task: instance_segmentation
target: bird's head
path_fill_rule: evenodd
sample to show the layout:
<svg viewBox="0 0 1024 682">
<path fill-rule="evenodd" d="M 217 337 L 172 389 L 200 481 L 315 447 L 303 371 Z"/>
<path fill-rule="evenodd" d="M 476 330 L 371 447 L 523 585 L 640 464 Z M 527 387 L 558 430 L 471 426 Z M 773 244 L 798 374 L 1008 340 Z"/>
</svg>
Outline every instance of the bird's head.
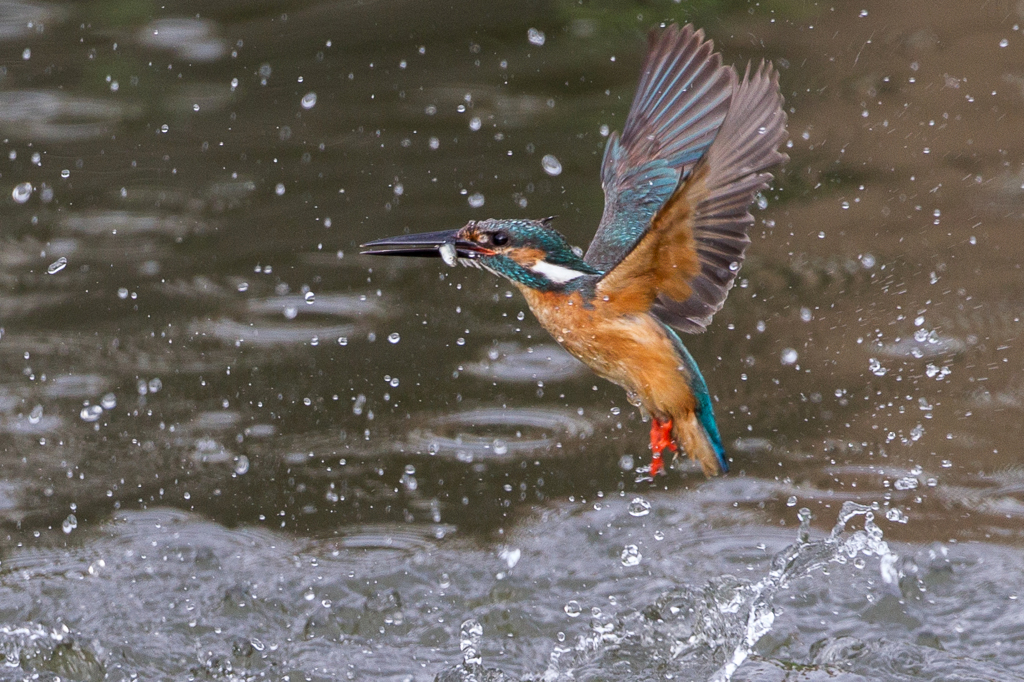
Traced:
<svg viewBox="0 0 1024 682">
<path fill-rule="evenodd" d="M 507 279 L 520 286 L 543 291 L 556 291 L 602 273 L 582 260 L 582 252 L 572 247 L 560 233 L 550 227 L 551 218 L 540 220 L 511 219 L 472 221 L 460 229 L 428 233 L 412 234 L 378 240 L 363 245 L 365 255 L 427 256 L 441 257 L 447 264 L 453 266 L 458 263 L 479 267 Z"/>
</svg>

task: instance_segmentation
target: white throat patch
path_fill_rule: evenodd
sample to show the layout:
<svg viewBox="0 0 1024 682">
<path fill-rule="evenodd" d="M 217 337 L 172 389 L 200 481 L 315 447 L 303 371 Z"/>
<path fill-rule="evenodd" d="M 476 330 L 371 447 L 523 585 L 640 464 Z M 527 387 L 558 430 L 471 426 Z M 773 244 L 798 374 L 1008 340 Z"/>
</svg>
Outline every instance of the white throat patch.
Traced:
<svg viewBox="0 0 1024 682">
<path fill-rule="evenodd" d="M 533 272 L 543 276 L 552 282 L 558 284 L 564 284 L 574 279 L 584 276 L 586 273 L 581 272 L 561 265 L 553 264 L 543 260 L 538 260 L 532 265 L 527 267 Z"/>
</svg>

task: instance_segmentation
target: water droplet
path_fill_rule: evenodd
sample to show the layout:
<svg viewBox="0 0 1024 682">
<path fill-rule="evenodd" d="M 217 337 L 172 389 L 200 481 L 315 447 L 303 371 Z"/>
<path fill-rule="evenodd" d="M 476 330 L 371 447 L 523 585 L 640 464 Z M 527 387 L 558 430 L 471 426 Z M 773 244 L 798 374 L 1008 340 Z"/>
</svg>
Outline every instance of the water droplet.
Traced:
<svg viewBox="0 0 1024 682">
<path fill-rule="evenodd" d="M 880 377 L 885 375 L 887 373 L 887 369 L 881 365 L 880 361 L 876 358 L 869 358 L 869 370 L 875 375 Z"/>
<path fill-rule="evenodd" d="M 482 664 L 482 659 L 480 651 L 480 645 L 483 634 L 483 629 L 481 624 L 475 619 L 468 619 L 461 624 L 460 629 L 460 649 L 462 652 L 464 665 L 469 666 L 477 666 Z"/>
<path fill-rule="evenodd" d="M 101 398 L 100 403 L 101 407 L 105 410 L 111 410 L 115 408 L 117 404 L 117 400 L 115 394 L 111 392 L 106 394 Z"/>
<path fill-rule="evenodd" d="M 788 507 L 795 507 L 798 502 L 798 498 L 795 496 L 790 496 L 787 501 L 787 503 L 786 503 Z"/>
<path fill-rule="evenodd" d="M 917 477 L 907 476 L 900 478 L 894 482 L 893 487 L 897 490 L 903 491 L 916 489 L 920 485 Z"/>
<path fill-rule="evenodd" d="M 787 348 L 782 351 L 781 356 L 781 363 L 784 365 L 792 365 L 796 363 L 798 358 L 798 354 L 796 350 L 792 348 Z"/>
<path fill-rule="evenodd" d="M 543 170 L 549 175 L 554 177 L 560 175 L 563 169 L 559 160 L 554 155 L 548 154 L 542 157 L 541 163 Z"/>
<path fill-rule="evenodd" d="M 509 569 L 515 568 L 522 556 L 522 551 L 517 548 L 505 548 L 499 553 L 499 557 L 504 560 Z"/>
<path fill-rule="evenodd" d="M 764 195 L 759 193 L 756 198 L 756 204 L 759 209 L 763 210 L 768 207 L 768 200 Z"/>
<path fill-rule="evenodd" d="M 483 206 L 485 202 L 485 196 L 481 193 L 477 192 L 468 196 L 468 202 L 471 208 L 479 208 Z"/>
<path fill-rule="evenodd" d="M 286 190 L 284 183 L 278 183 L 275 187 L 275 191 L 276 195 L 281 196 L 285 194 Z"/>
<path fill-rule="evenodd" d="M 90 422 L 97 422 L 103 413 L 103 408 L 99 405 L 89 405 L 84 407 L 83 407 L 80 413 L 80 417 L 83 421 Z"/>
<path fill-rule="evenodd" d="M 621 456 L 618 463 L 620 470 L 627 471 L 632 471 L 635 465 L 635 461 L 633 456 L 627 454 Z"/>
<path fill-rule="evenodd" d="M 27 202 L 31 195 L 33 190 L 32 184 L 29 182 L 22 182 L 15 186 L 12 191 L 12 197 L 15 202 L 19 204 L 23 204 Z"/>
<path fill-rule="evenodd" d="M 347 346 L 348 342 L 348 340 L 346 336 L 341 336 L 338 338 L 338 342 L 339 346 Z"/>
<path fill-rule="evenodd" d="M 42 419 L 43 415 L 43 409 L 42 405 L 36 405 L 31 411 L 28 419 L 30 424 L 34 425 L 39 424 Z"/>
<path fill-rule="evenodd" d="M 656 530 L 652 536 L 656 539 L 654 540 L 660 541 L 664 540 L 665 536 L 664 532 L 660 530 Z"/>
<path fill-rule="evenodd" d="M 430 137 L 428 143 L 429 148 L 433 150 L 437 150 L 440 145 L 440 140 L 436 137 Z"/>
<path fill-rule="evenodd" d="M 892 522 L 906 524 L 909 520 L 908 516 L 901 510 L 897 508 L 890 508 L 885 514 L 886 519 Z"/>
<path fill-rule="evenodd" d="M 481 118 L 475 116 L 470 119 L 469 126 L 470 130 L 475 131 L 479 131 L 482 126 Z"/>
<path fill-rule="evenodd" d="M 78 524 L 77 517 L 73 514 L 69 514 L 66 518 L 62 523 L 62 529 L 65 534 L 69 534 L 77 528 Z"/>
<path fill-rule="evenodd" d="M 872 254 L 868 253 L 860 257 L 861 266 L 865 269 L 871 269 L 876 263 L 876 259 Z"/>
<path fill-rule="evenodd" d="M 240 455 L 235 458 L 234 466 L 233 468 L 236 475 L 240 476 L 246 474 L 250 468 L 250 461 L 248 457 L 244 455 Z"/>
<path fill-rule="evenodd" d="M 60 272 L 66 267 L 67 263 L 67 257 L 60 257 L 54 262 L 49 265 L 47 269 L 47 274 L 53 275 Z"/>
<path fill-rule="evenodd" d="M 537 46 L 544 46 L 546 39 L 545 33 L 535 28 L 530 28 L 528 31 L 528 40 L 530 44 Z"/>
<path fill-rule="evenodd" d="M 300 103 L 302 108 L 307 110 L 312 109 L 315 105 L 317 101 L 317 96 L 315 92 L 310 92 L 302 96 Z"/>
<path fill-rule="evenodd" d="M 390 344 L 395 344 L 399 343 L 400 339 L 400 334 L 397 332 L 392 332 L 387 338 Z"/>
<path fill-rule="evenodd" d="M 1004 38 L 999 41 L 999 46 L 1002 48 L 1008 47 L 1009 43 L 1008 39 Z"/>
<path fill-rule="evenodd" d="M 413 492 L 417 490 L 418 486 L 418 481 L 414 475 L 406 471 L 400 478 L 400 483 L 406 492 Z"/>
<path fill-rule="evenodd" d="M 503 440 L 499 439 L 495 439 L 492 444 L 492 450 L 494 454 L 499 456 L 507 454 L 509 449 L 507 443 Z"/>
<path fill-rule="evenodd" d="M 565 604 L 564 609 L 565 612 L 569 617 L 574 618 L 578 617 L 582 612 L 582 608 L 578 601 L 574 600 L 571 600 Z"/>
<path fill-rule="evenodd" d="M 620 555 L 620 560 L 623 566 L 630 567 L 638 565 L 642 561 L 642 556 L 637 545 L 630 544 L 625 546 Z"/>
<path fill-rule="evenodd" d="M 868 10 L 864 9 L 862 9 L 859 14 L 859 17 L 863 18 L 868 16 Z"/>
<path fill-rule="evenodd" d="M 312 305 L 315 301 L 315 295 L 313 291 L 308 291 L 303 296 L 304 300 L 308 305 Z"/>
<path fill-rule="evenodd" d="M 628 507 L 628 512 L 631 516 L 638 517 L 646 516 L 650 513 L 652 505 L 643 498 L 638 496 L 631 501 Z"/>
</svg>

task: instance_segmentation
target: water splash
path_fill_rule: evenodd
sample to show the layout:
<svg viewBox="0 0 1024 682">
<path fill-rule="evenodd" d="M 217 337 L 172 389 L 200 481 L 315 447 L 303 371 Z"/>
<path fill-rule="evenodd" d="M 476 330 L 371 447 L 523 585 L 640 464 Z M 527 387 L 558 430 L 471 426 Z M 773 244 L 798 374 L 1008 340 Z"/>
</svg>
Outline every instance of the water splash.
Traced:
<svg viewBox="0 0 1024 682">
<path fill-rule="evenodd" d="M 848 501 L 843 505 L 836 523 L 828 537 L 821 541 L 811 542 L 809 537 L 811 514 L 806 507 L 797 512 L 801 523 L 797 543 L 789 546 L 773 557 L 769 574 L 761 580 L 743 588 L 745 609 L 737 609 L 736 614 L 746 614 L 746 623 L 742 630 L 741 639 L 734 646 L 731 657 L 712 677 L 713 682 L 727 682 L 748 657 L 757 643 L 771 628 L 774 621 L 773 598 L 792 581 L 824 568 L 830 563 L 846 563 L 861 555 L 879 557 L 881 578 L 890 586 L 898 583 L 899 573 L 896 567 L 897 556 L 891 552 L 880 528 L 875 524 L 872 507 Z M 846 535 L 846 525 L 857 516 L 864 516 L 864 530 Z M 726 632 L 726 640 L 735 632 Z"/>
<path fill-rule="evenodd" d="M 479 621 L 471 618 L 463 622 L 460 628 L 460 648 L 462 652 L 463 660 L 461 664 L 442 671 L 435 678 L 435 682 L 510 682 L 510 678 L 499 670 L 485 668 L 482 663 L 481 644 L 483 636 L 483 628 Z"/>
<path fill-rule="evenodd" d="M 711 579 L 702 587 L 684 586 L 662 594 L 654 603 L 640 610 L 615 615 L 593 608 L 589 632 L 579 636 L 574 644 L 556 644 L 549 655 L 547 668 L 537 679 L 543 682 L 567 682 L 580 679 L 583 672 L 606 668 L 618 660 L 629 659 L 634 666 L 647 657 L 658 670 L 673 669 L 684 672 L 681 678 L 728 682 L 775 623 L 777 595 L 796 580 L 826 569 L 831 564 L 862 563 L 865 557 L 877 557 L 883 583 L 896 586 L 902 575 L 879 527 L 874 522 L 874 507 L 845 501 L 833 530 L 823 540 L 810 540 L 811 513 L 806 507 L 797 512 L 800 523 L 797 541 L 773 556 L 767 574 L 756 582 L 725 575 Z M 464 622 L 460 638 L 463 654 L 463 664 L 448 668 L 435 678 L 437 682 L 509 679 L 501 671 L 484 668 L 479 646 L 484 632 L 476 619 Z M 863 517 L 864 529 L 851 532 L 846 527 L 856 517 Z M 565 608 L 570 616 L 580 615 L 580 604 L 571 601 Z"/>
</svg>

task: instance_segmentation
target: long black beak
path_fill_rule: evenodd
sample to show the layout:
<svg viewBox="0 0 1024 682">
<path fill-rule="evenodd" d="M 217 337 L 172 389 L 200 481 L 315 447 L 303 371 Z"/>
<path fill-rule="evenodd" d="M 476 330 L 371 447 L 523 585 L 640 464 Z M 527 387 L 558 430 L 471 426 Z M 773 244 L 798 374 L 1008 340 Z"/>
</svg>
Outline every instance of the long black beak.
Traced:
<svg viewBox="0 0 1024 682">
<path fill-rule="evenodd" d="M 372 241 L 361 246 L 364 255 L 390 255 L 428 257 L 440 257 L 439 249 L 444 243 L 455 245 L 457 230 L 446 230 L 442 231 L 395 236 Z"/>
<path fill-rule="evenodd" d="M 442 257 L 441 249 L 447 245 L 448 250 L 454 248 L 454 254 L 460 257 L 470 258 L 480 255 L 494 253 L 472 242 L 462 240 L 457 237 L 460 230 L 447 230 L 434 232 L 404 235 L 375 240 L 362 245 L 362 254 L 372 255 L 428 257 Z"/>
</svg>

